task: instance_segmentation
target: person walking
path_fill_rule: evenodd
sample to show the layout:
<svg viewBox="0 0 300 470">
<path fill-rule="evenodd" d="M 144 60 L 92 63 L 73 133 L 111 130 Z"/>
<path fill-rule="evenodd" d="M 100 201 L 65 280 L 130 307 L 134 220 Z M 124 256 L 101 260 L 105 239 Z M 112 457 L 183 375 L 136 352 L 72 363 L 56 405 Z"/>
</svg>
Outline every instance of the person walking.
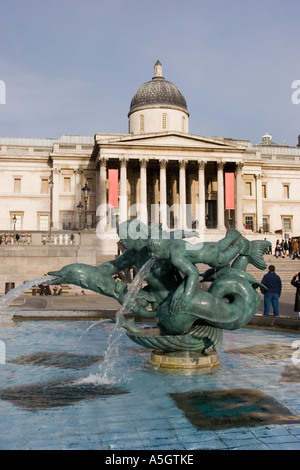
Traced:
<svg viewBox="0 0 300 470">
<path fill-rule="evenodd" d="M 272 304 L 274 316 L 279 316 L 279 299 L 281 295 L 282 285 L 281 279 L 275 272 L 275 266 L 271 264 L 268 268 L 268 273 L 264 275 L 261 282 L 266 288 L 261 288 L 261 291 L 264 296 L 264 316 L 269 314 L 271 304 Z"/>
<path fill-rule="evenodd" d="M 293 258 L 292 257 L 293 261 L 296 257 L 297 259 L 299 258 L 298 251 L 299 246 L 298 239 L 294 238 L 292 240 L 292 246 Z"/>
<path fill-rule="evenodd" d="M 292 254 L 292 238 L 289 238 L 288 242 L 289 258 L 291 258 Z"/>
<path fill-rule="evenodd" d="M 295 288 L 296 286 L 295 302 L 294 307 L 294 311 L 299 313 L 298 314 L 298 315 L 300 319 L 300 272 L 299 272 L 295 274 L 291 281 L 291 283 Z"/>
<path fill-rule="evenodd" d="M 275 257 L 278 258 L 278 256 L 281 256 L 281 244 L 278 238 L 275 245 Z"/>
</svg>

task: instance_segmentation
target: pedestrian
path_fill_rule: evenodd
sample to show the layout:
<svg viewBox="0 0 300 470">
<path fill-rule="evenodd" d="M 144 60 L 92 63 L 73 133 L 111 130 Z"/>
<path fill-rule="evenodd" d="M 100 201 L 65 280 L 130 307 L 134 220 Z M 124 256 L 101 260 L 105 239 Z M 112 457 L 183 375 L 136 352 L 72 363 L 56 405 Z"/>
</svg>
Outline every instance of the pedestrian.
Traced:
<svg viewBox="0 0 300 470">
<path fill-rule="evenodd" d="M 299 257 L 298 252 L 299 245 L 298 240 L 297 238 L 293 238 L 292 241 L 292 246 L 293 258 L 291 259 L 295 260 L 294 259 Z"/>
<path fill-rule="evenodd" d="M 261 282 L 266 288 L 261 288 L 261 291 L 264 296 L 264 316 L 269 314 L 271 304 L 272 304 L 274 316 L 279 316 L 279 299 L 281 295 L 282 285 L 281 279 L 275 272 L 275 266 L 271 264 L 268 268 L 268 273 L 264 275 Z"/>
<path fill-rule="evenodd" d="M 289 255 L 290 259 L 292 255 L 292 238 L 289 238 L 288 245 Z"/>
<path fill-rule="evenodd" d="M 281 256 L 281 244 L 279 239 L 276 240 L 275 249 L 275 257 L 278 258 L 278 256 Z"/>
<path fill-rule="evenodd" d="M 298 314 L 298 315 L 300 319 L 300 272 L 296 273 L 291 281 L 291 283 L 295 288 L 296 286 L 295 302 L 294 307 L 294 311 L 299 313 Z"/>
<path fill-rule="evenodd" d="M 287 256 L 289 249 L 288 241 L 285 239 L 284 244 L 284 255 Z"/>
<path fill-rule="evenodd" d="M 283 238 L 280 244 L 281 248 L 281 254 L 282 258 L 285 258 L 284 242 L 284 240 Z"/>
</svg>

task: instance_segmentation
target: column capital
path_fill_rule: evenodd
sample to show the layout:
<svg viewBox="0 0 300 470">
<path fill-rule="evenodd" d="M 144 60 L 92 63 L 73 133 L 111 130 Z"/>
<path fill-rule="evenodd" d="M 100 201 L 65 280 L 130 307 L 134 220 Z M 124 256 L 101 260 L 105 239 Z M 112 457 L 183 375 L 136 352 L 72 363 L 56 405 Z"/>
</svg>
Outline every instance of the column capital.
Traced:
<svg viewBox="0 0 300 470">
<path fill-rule="evenodd" d="M 107 157 L 102 157 L 99 159 L 99 163 L 100 167 L 106 167 L 108 159 Z"/>
<path fill-rule="evenodd" d="M 217 169 L 219 170 L 223 170 L 225 165 L 225 162 L 221 161 L 217 161 Z"/>
<path fill-rule="evenodd" d="M 147 166 L 148 159 L 146 158 L 141 158 L 139 159 L 140 165 L 141 168 L 146 168 Z"/>
<path fill-rule="evenodd" d="M 236 162 L 236 167 L 237 171 L 242 171 L 244 164 L 243 162 Z"/>
<path fill-rule="evenodd" d="M 125 167 L 126 169 L 128 162 L 128 158 L 126 157 L 122 157 L 120 158 L 119 159 L 121 169 L 123 167 Z"/>
<path fill-rule="evenodd" d="M 184 159 L 180 159 L 179 162 L 179 167 L 183 169 L 185 169 L 187 165 L 188 161 L 189 160 Z"/>
<path fill-rule="evenodd" d="M 198 169 L 200 170 L 204 169 L 207 163 L 207 161 L 205 160 L 198 160 Z"/>
<path fill-rule="evenodd" d="M 168 161 L 167 159 L 161 159 L 160 161 L 159 159 L 160 168 L 165 169 L 167 165 Z"/>
<path fill-rule="evenodd" d="M 254 176 L 256 180 L 261 180 L 262 176 L 261 174 L 255 174 Z"/>
<path fill-rule="evenodd" d="M 83 168 L 79 167 L 81 168 L 74 169 L 74 174 L 82 175 L 84 171 Z"/>
</svg>

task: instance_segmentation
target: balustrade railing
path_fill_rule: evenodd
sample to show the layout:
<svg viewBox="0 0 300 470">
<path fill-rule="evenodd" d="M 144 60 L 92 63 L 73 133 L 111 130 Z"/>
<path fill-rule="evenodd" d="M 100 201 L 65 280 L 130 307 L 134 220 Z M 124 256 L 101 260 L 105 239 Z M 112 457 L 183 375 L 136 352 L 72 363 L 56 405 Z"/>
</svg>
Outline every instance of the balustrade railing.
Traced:
<svg viewBox="0 0 300 470">
<path fill-rule="evenodd" d="M 53 246 L 80 245 L 80 235 L 78 232 L 74 233 L 59 233 L 51 232 L 53 233 L 37 232 L 25 232 L 21 231 L 17 232 L 13 231 L 0 231 L 0 245 L 13 246 L 38 245 L 55 245 Z"/>
</svg>

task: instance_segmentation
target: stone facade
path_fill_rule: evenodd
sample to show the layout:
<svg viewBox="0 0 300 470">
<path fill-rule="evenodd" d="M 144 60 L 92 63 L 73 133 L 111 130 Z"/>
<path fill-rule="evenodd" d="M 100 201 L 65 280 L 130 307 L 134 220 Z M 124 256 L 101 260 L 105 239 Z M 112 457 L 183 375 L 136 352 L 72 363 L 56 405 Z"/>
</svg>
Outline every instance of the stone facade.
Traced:
<svg viewBox="0 0 300 470">
<path fill-rule="evenodd" d="M 171 103 L 163 102 L 161 96 L 156 104 L 153 95 L 147 105 L 147 93 L 129 109 L 129 134 L 96 134 L 92 136 L 62 136 L 58 139 L 0 138 L 0 195 L 1 201 L 0 250 L 15 256 L 18 249 L 22 265 L 30 262 L 22 256 L 25 246 L 53 248 L 50 257 L 57 256 L 66 244 L 72 252 L 69 259 L 96 264 L 104 257 L 117 255 L 117 238 L 116 229 L 119 222 L 137 217 L 146 223 L 159 221 L 166 230 L 180 227 L 197 229 L 203 239 L 217 240 L 223 237 L 228 227 L 235 227 L 250 239 L 266 237 L 274 244 L 275 240 L 300 235 L 299 198 L 298 191 L 300 176 L 300 147 L 278 146 L 267 133 L 260 144 L 254 145 L 246 140 L 202 136 L 188 133 L 189 114 L 182 94 L 178 94 Z M 110 205 L 111 169 L 117 179 L 117 205 Z M 53 268 L 53 261 L 49 262 L 47 255 L 37 276 Z M 154 80 L 163 80 L 161 64 L 156 62 Z M 13 272 L 3 272 L 0 276 L 0 286 L 6 279 L 12 281 Z M 82 189 L 86 183 L 90 189 L 86 200 Z M 228 189 L 231 193 L 231 205 L 227 205 Z M 172 83 L 168 81 L 168 90 L 172 93 Z M 226 177 L 230 174 L 230 188 Z M 4 270 L 8 270 L 7 259 Z M 23 272 L 24 276 L 32 272 Z"/>
</svg>

